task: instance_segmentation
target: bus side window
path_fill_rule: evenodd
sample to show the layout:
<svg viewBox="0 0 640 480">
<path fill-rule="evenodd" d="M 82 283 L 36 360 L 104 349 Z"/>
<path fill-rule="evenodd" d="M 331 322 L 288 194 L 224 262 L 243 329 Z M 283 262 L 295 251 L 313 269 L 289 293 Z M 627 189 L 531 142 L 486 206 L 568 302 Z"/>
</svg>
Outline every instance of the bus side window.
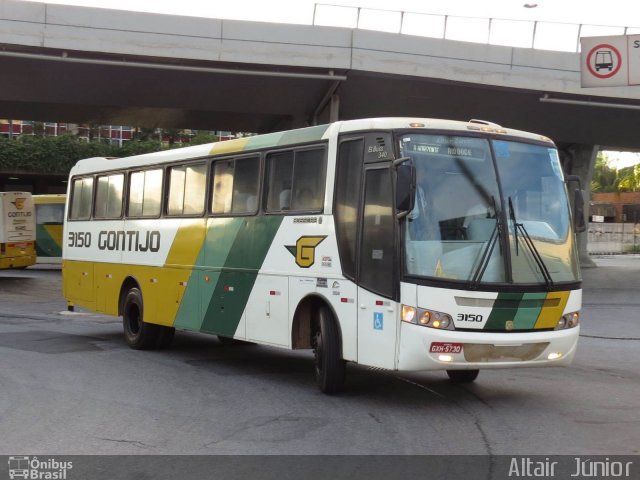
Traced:
<svg viewBox="0 0 640 480">
<path fill-rule="evenodd" d="M 267 187 L 267 211 L 284 211 L 321 210 L 324 202 L 324 197 L 326 169 L 326 160 L 325 149 L 322 147 L 292 151 L 272 153 L 267 155 L 268 182 Z"/>
<path fill-rule="evenodd" d="M 204 212 L 206 185 L 206 178 L 207 164 L 197 164 L 170 168 L 168 201 L 167 212 L 168 215 L 200 215 Z"/>
<path fill-rule="evenodd" d="M 294 156 L 292 151 L 273 153 L 267 155 L 268 181 L 267 211 L 279 211 L 290 210 L 293 169 L 293 160 Z"/>
<path fill-rule="evenodd" d="M 133 217 L 158 217 L 160 213 L 163 171 L 160 169 L 134 172 L 130 175 L 129 190 L 128 216 Z"/>
<path fill-rule="evenodd" d="M 230 213 L 232 197 L 235 162 L 231 160 L 223 160 L 214 163 L 213 180 L 212 213 L 217 214 L 225 214 Z"/>
<path fill-rule="evenodd" d="M 363 139 L 356 139 L 342 142 L 339 147 L 336 178 L 335 217 L 337 239 L 342 268 L 344 275 L 353 280 L 356 276 L 356 253 L 358 208 L 361 188 L 361 182 L 363 159 L 363 149 L 364 143 Z"/>
<path fill-rule="evenodd" d="M 100 176 L 98 178 L 96 192 L 96 202 L 94 214 L 96 218 L 119 218 L 122 214 L 122 209 L 124 174 L 112 174 L 114 175 Z"/>
<path fill-rule="evenodd" d="M 233 180 L 233 190 L 232 213 L 255 213 L 257 209 L 257 199 L 259 184 L 259 157 L 252 157 L 239 159 L 235 160 L 235 168 Z"/>
<path fill-rule="evenodd" d="M 72 198 L 71 209 L 69 217 L 73 220 L 80 220 L 89 219 L 91 215 L 92 200 L 93 192 L 93 177 L 87 177 L 85 178 L 76 179 L 73 181 L 72 192 Z"/>
<path fill-rule="evenodd" d="M 293 176 L 293 195 L 291 209 L 296 211 L 305 210 L 318 210 L 322 209 L 324 201 L 325 180 L 326 170 L 326 159 L 324 148 L 295 151 L 295 158 Z"/>
<path fill-rule="evenodd" d="M 35 204 L 36 216 L 36 225 L 62 225 L 64 217 L 64 204 Z"/>
<path fill-rule="evenodd" d="M 213 182 L 212 213 L 217 214 L 225 214 L 232 213 L 236 214 L 251 213 L 256 213 L 257 207 L 257 199 L 259 184 L 259 157 L 251 157 L 232 160 L 222 160 L 214 163 Z"/>
</svg>

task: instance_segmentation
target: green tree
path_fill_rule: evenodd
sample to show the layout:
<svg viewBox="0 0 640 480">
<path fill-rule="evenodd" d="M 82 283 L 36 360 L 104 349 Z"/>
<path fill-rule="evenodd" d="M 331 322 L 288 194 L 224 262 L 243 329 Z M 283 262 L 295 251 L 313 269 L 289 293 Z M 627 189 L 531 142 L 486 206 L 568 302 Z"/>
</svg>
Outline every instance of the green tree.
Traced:
<svg viewBox="0 0 640 480">
<path fill-rule="evenodd" d="M 640 165 L 636 165 L 634 166 L 628 167 L 618 170 L 618 177 L 617 190 L 621 192 L 628 191 L 636 191 L 640 190 Z"/>
<path fill-rule="evenodd" d="M 617 172 L 609 166 L 609 162 L 604 152 L 599 152 L 596 159 L 591 185 L 591 191 L 594 193 L 599 193 L 612 192 L 616 191 Z"/>
<path fill-rule="evenodd" d="M 95 157 L 121 157 L 153 152 L 164 149 L 157 141 L 128 141 L 121 147 L 98 141 L 86 142 L 71 134 L 66 134 L 57 137 L 21 136 L 14 140 L 0 137 L 0 171 L 19 171 L 45 173 L 68 173 L 72 166 L 80 159 Z"/>
<path fill-rule="evenodd" d="M 216 142 L 219 141 L 219 137 L 205 132 L 200 132 L 191 138 L 190 145 L 198 145 Z"/>
</svg>

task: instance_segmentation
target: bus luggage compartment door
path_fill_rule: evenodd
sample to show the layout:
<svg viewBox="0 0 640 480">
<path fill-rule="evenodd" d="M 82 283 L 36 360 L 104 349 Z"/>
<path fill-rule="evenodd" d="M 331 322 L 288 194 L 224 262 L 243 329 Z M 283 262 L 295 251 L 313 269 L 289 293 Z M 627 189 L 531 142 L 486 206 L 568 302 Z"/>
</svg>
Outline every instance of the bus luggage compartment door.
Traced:
<svg viewBox="0 0 640 480">
<path fill-rule="evenodd" d="M 63 272 L 64 280 L 64 297 L 74 302 L 95 302 L 94 281 L 94 265 L 90 262 L 85 262 L 71 261 L 67 260 L 64 264 Z"/>
</svg>

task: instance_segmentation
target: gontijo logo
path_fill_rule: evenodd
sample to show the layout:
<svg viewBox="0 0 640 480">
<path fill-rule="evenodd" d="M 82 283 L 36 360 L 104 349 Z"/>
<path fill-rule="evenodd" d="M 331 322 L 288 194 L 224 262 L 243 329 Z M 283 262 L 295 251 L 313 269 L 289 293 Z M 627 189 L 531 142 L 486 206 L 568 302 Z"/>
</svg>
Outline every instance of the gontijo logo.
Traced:
<svg viewBox="0 0 640 480">
<path fill-rule="evenodd" d="M 24 203 L 26 199 L 27 198 L 21 197 L 17 197 L 14 202 L 10 202 L 17 208 L 15 209 L 22 210 L 24 207 Z"/>
<path fill-rule="evenodd" d="M 297 241 L 295 246 L 284 246 L 295 257 L 295 261 L 298 266 L 304 268 L 310 268 L 315 262 L 315 248 L 328 236 L 302 236 Z"/>
<path fill-rule="evenodd" d="M 7 216 L 11 218 L 16 217 L 28 217 L 32 216 L 32 211 L 23 212 L 25 211 L 11 211 L 7 213 Z M 23 210 L 25 204 L 26 198 L 22 197 L 18 197 L 10 204 L 14 205 L 17 210 Z"/>
</svg>

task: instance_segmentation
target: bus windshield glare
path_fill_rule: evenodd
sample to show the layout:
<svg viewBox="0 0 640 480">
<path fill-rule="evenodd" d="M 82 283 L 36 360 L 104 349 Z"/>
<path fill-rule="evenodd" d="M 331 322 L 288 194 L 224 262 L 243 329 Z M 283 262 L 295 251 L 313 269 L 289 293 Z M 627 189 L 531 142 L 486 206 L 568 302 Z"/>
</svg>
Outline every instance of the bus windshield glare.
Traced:
<svg viewBox="0 0 640 480">
<path fill-rule="evenodd" d="M 558 282 L 575 282 L 580 280 L 577 251 L 572 232 L 569 207 L 559 159 L 555 148 L 518 142 L 469 137 L 410 133 L 400 138 L 401 155 L 411 158 L 416 169 L 416 191 L 415 206 L 405 222 L 405 243 L 406 271 L 409 275 L 467 282 L 473 284 L 544 284 L 548 287 Z"/>
</svg>

